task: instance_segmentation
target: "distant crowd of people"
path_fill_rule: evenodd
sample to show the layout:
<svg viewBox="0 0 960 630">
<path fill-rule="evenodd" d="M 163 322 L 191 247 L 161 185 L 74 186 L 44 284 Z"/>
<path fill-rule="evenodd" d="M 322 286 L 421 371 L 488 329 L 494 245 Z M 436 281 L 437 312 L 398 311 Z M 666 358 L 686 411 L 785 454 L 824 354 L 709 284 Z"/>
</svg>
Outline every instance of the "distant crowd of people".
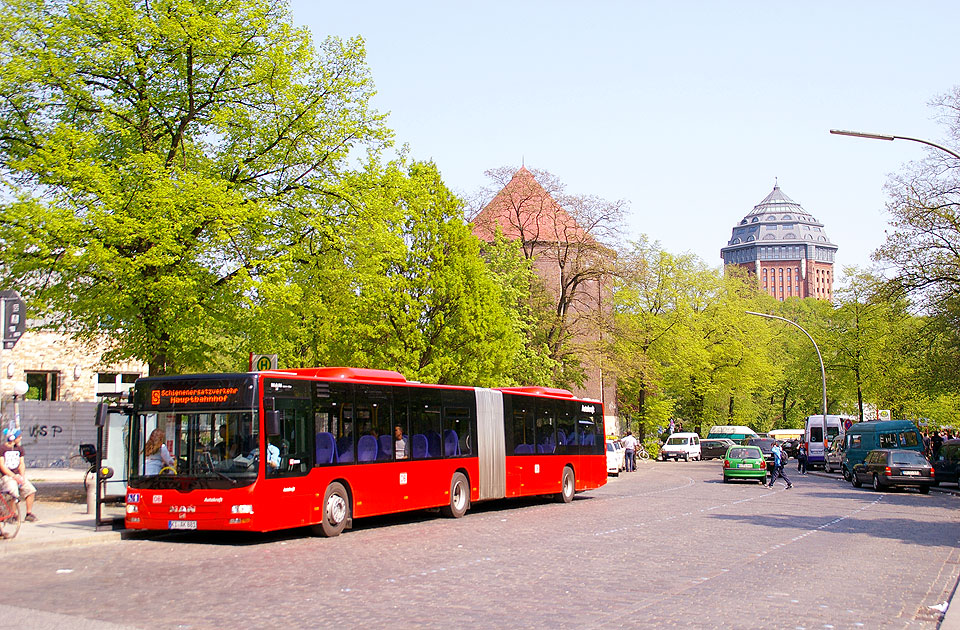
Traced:
<svg viewBox="0 0 960 630">
<path fill-rule="evenodd" d="M 924 444 L 924 455 L 931 461 L 937 459 L 940 451 L 944 442 L 948 440 L 956 439 L 960 434 L 956 434 L 950 429 L 931 432 L 922 432 Z"/>
</svg>

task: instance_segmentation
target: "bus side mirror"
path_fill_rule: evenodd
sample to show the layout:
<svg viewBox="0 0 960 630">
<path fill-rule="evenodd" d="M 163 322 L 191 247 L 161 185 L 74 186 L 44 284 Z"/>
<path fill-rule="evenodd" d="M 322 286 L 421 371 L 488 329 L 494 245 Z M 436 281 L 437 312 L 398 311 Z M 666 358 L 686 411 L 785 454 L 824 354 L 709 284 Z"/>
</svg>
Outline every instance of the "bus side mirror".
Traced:
<svg viewBox="0 0 960 630">
<path fill-rule="evenodd" d="M 96 411 L 95 426 L 101 427 L 107 425 L 108 404 L 104 402 L 100 402 L 97 406 Z"/>
<path fill-rule="evenodd" d="M 277 436 L 281 434 L 280 424 L 280 412 L 275 410 L 270 410 L 265 412 L 265 430 L 268 436 Z"/>
</svg>

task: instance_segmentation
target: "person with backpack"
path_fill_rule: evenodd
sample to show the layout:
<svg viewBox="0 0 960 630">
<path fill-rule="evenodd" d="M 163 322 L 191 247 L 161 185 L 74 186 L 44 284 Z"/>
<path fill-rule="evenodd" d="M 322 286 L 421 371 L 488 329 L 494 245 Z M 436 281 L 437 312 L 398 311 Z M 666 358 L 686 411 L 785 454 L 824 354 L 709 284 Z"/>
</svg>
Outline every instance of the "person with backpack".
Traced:
<svg viewBox="0 0 960 630">
<path fill-rule="evenodd" d="M 783 473 L 783 470 L 785 462 L 785 455 L 779 442 L 775 442 L 772 451 L 774 458 L 774 466 L 768 488 L 772 488 L 777 478 L 782 478 L 786 485 L 786 489 L 791 489 L 793 485 Z"/>
</svg>

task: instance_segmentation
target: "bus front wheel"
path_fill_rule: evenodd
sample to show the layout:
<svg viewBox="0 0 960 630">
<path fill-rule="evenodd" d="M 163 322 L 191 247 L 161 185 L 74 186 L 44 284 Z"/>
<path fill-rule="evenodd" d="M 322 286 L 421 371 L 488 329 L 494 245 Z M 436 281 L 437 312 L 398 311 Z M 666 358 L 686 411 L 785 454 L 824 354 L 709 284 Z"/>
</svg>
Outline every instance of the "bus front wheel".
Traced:
<svg viewBox="0 0 960 630">
<path fill-rule="evenodd" d="M 557 494 L 557 501 L 564 503 L 568 503 L 572 501 L 575 493 L 575 479 L 573 471 L 570 466 L 565 466 L 561 478 L 561 492 Z"/>
<path fill-rule="evenodd" d="M 325 493 L 323 503 L 323 518 L 319 524 L 312 527 L 315 533 L 328 537 L 338 536 L 343 531 L 349 518 L 350 512 L 349 496 L 344 486 L 338 482 L 333 482 L 328 487 Z"/>
<path fill-rule="evenodd" d="M 470 497 L 470 490 L 467 478 L 462 473 L 458 472 L 452 476 L 450 490 L 450 502 L 448 506 L 441 507 L 441 513 L 445 516 L 451 518 L 460 518 L 466 513 L 469 507 Z"/>
</svg>

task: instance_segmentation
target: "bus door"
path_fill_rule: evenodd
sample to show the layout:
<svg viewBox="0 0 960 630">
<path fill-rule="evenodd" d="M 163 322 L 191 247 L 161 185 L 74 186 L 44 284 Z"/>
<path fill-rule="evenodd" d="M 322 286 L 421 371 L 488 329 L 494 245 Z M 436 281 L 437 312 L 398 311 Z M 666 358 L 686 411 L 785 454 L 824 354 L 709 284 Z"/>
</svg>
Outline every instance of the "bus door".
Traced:
<svg viewBox="0 0 960 630">
<path fill-rule="evenodd" d="M 534 416 L 534 398 L 518 395 L 508 395 L 504 397 L 506 414 L 509 419 L 508 426 L 512 425 L 512 433 L 507 445 L 506 482 L 506 493 L 507 497 L 533 494 L 536 481 L 536 446 Z"/>
<path fill-rule="evenodd" d="M 263 487 L 269 497 L 270 508 L 279 520 L 277 524 L 288 525 L 306 524 L 311 521 L 316 490 L 308 483 L 307 475 L 313 467 L 315 457 L 313 408 L 309 381 L 264 378 L 264 402 L 265 418 L 262 441 L 259 448 L 267 451 L 258 453 L 261 462 L 259 468 L 264 474 Z M 271 411 L 275 412 L 278 422 L 277 433 L 270 434 L 267 420 Z"/>
</svg>

